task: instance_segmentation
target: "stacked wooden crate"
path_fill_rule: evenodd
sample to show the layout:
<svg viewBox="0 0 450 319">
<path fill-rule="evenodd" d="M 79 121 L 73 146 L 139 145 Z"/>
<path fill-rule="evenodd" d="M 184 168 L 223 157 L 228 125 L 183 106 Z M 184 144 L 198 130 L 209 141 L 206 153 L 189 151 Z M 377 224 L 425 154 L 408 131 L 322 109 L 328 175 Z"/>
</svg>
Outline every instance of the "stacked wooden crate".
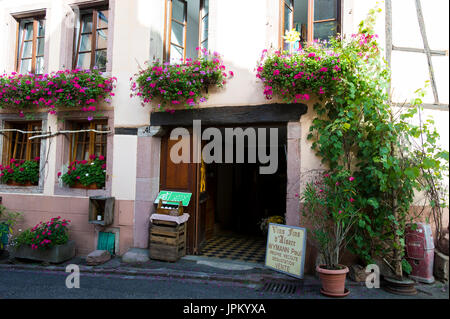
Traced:
<svg viewBox="0 0 450 319">
<path fill-rule="evenodd" d="M 179 225 L 175 222 L 159 220 L 153 219 L 150 231 L 150 249 L 149 247 L 150 258 L 165 261 L 174 262 L 186 254 L 186 224 L 184 223 Z"/>
</svg>

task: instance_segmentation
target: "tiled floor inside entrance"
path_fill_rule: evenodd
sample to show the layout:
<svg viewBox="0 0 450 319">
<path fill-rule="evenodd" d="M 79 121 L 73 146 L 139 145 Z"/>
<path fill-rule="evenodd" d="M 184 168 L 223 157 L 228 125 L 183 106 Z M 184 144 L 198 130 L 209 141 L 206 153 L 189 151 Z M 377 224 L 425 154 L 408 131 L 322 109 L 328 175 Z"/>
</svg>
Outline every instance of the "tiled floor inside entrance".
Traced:
<svg viewBox="0 0 450 319">
<path fill-rule="evenodd" d="M 228 259 L 250 262 L 261 263 L 265 263 L 265 258 L 266 242 L 264 237 L 254 237 L 232 234 L 218 234 L 207 240 L 201 252 L 200 256 Z"/>
</svg>

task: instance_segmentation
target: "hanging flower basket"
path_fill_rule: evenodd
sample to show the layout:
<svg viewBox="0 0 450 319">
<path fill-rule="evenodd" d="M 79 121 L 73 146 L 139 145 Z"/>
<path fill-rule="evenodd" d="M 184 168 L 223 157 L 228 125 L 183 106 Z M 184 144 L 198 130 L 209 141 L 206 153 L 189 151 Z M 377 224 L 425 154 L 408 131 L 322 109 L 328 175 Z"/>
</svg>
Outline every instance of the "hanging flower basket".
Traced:
<svg viewBox="0 0 450 319">
<path fill-rule="evenodd" d="M 206 49 L 202 49 L 200 57 L 194 60 L 188 59 L 182 63 L 178 64 L 155 62 L 147 68 L 135 75 L 135 80 L 131 79 L 132 83 L 131 87 L 132 93 L 130 97 L 137 96 L 141 98 L 143 107 L 147 103 L 154 102 L 157 111 L 163 110 L 173 112 L 175 107 L 182 105 L 189 109 L 206 101 L 208 89 L 212 87 L 222 88 L 226 82 L 226 78 L 234 76 L 233 71 L 225 72 L 226 68 L 222 61 L 221 56 L 216 52 L 210 55 Z"/>
</svg>

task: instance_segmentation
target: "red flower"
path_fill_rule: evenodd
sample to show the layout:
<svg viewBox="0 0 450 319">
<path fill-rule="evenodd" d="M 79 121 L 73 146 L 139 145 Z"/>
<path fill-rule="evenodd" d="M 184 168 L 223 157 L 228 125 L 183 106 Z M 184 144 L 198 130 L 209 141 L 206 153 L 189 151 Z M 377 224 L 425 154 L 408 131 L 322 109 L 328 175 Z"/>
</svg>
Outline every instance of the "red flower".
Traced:
<svg viewBox="0 0 450 319">
<path fill-rule="evenodd" d="M 79 179 L 82 177 L 78 176 L 76 178 L 77 180 L 81 180 Z"/>
<path fill-rule="evenodd" d="M 105 157 L 103 155 L 99 155 L 99 160 L 103 161 L 104 159 L 105 161 Z"/>
</svg>

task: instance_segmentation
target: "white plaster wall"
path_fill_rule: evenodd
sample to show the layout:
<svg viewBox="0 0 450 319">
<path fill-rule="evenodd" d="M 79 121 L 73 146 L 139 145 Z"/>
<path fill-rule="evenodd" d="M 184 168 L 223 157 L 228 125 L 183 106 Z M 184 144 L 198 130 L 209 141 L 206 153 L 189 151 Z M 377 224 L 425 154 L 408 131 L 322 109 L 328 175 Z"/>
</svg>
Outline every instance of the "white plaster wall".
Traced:
<svg viewBox="0 0 450 319">
<path fill-rule="evenodd" d="M 139 65 L 145 68 L 145 62 L 150 59 L 150 35 L 151 21 L 149 18 L 149 14 L 158 9 L 157 5 L 162 3 L 162 1 L 132 0 L 128 1 L 121 0 L 116 1 L 115 16 L 113 58 L 112 75 L 118 77 L 117 86 L 113 103 L 115 110 L 115 127 L 136 127 L 146 125 L 149 121 L 149 107 L 142 107 L 139 98 L 130 99 L 130 78 L 139 71 Z"/>
<path fill-rule="evenodd" d="M 127 135 L 114 135 L 114 145 L 113 152 L 114 164 L 112 178 L 112 196 L 116 198 L 116 200 L 134 200 L 136 192 L 136 172 L 137 150 L 137 136 Z"/>
</svg>

